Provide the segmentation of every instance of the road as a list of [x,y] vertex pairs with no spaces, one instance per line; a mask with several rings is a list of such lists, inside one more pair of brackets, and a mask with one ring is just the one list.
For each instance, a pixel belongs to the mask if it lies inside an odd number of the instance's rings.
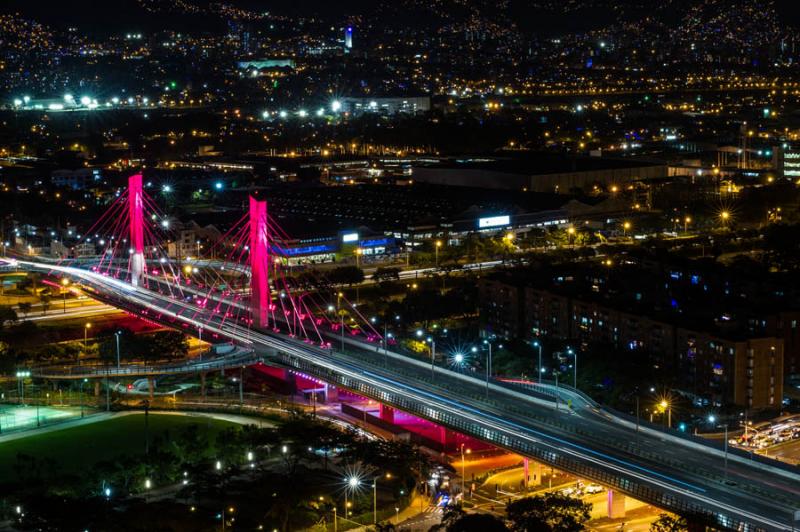
[[645,425],[637,433],[632,423],[602,410],[589,403],[574,402],[574,410],[555,409],[552,402],[529,391],[491,384],[489,397],[485,398],[485,384],[478,379],[437,367],[432,375],[429,365],[391,352],[375,357],[375,346],[340,353],[272,332],[258,332],[238,323],[226,322],[222,315],[85,270],[21,261],[23,267],[41,270],[55,270],[74,278],[114,299],[114,306],[143,309],[145,318],[186,325],[189,333],[199,326],[270,356],[278,362],[312,374],[488,442],[554,465],[673,511],[703,510],[713,513],[719,525],[754,530],[790,530],[794,509],[800,508],[800,474],[732,455],[724,467],[722,451],[695,440],[659,432]]

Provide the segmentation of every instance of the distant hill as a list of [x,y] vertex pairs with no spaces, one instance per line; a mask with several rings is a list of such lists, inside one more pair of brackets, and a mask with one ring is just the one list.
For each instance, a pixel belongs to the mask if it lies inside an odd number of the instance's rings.
[[[167,29],[190,32],[209,32],[224,31],[233,11],[229,8],[245,10],[250,13],[270,13],[293,17],[316,18],[335,23],[357,17],[389,27],[417,27],[422,31],[468,20],[480,20],[488,23],[515,27],[523,33],[542,36],[591,31],[634,23],[644,18],[670,29],[716,27],[728,20],[755,18],[761,23],[777,24],[779,28],[800,27],[800,0],[341,0],[334,2],[319,0],[302,0],[298,2],[279,2],[259,0],[87,0],[76,4],[59,0],[1,0],[0,13],[18,13],[25,18],[33,19],[57,30],[68,26],[77,27],[90,36],[131,31],[155,31]],[[756,31],[770,31],[777,28],[756,28]],[[729,29],[740,31],[738,26]]]

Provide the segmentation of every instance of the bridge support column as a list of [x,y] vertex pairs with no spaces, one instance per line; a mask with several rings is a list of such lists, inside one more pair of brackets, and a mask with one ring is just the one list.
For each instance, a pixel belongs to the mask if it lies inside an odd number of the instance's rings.
[[381,420],[386,421],[390,423],[394,423],[394,410],[392,407],[385,405],[381,403],[379,406],[379,416]]
[[338,400],[338,388],[337,388],[326,383],[324,386],[324,401],[327,403]]
[[142,282],[145,271],[144,248],[144,241],[143,236],[144,232],[143,195],[142,174],[137,174],[129,177],[128,186],[128,202],[130,233],[130,244],[132,252],[130,262],[131,284],[138,287]]
[[625,504],[626,498],[624,494],[609,489],[607,493],[607,503],[608,517],[612,519],[618,519],[626,517]]
[[268,225],[267,220],[267,201],[260,201],[250,196],[249,201],[249,232],[250,248],[249,252],[251,272],[251,299],[250,303],[251,317],[256,327],[266,327],[268,323],[268,307],[270,303],[268,279],[269,265]]
[[148,385],[149,399],[153,400],[154,396],[155,380],[152,376],[147,378]]
[[207,373],[205,372],[201,372],[200,375],[200,385],[201,395],[203,402],[205,402],[206,394],[206,377]]
[[524,485],[526,488],[532,485],[539,485],[542,481],[542,464],[535,461],[531,461],[527,458],[523,458],[523,477]]
[[95,380],[94,385],[94,393],[95,397],[99,397],[100,395],[100,382],[99,380]]

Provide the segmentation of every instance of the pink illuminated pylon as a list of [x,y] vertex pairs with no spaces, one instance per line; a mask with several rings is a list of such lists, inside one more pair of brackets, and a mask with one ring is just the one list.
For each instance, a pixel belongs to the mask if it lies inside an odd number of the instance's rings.
[[138,286],[142,281],[145,269],[144,250],[144,232],[143,195],[142,174],[137,174],[129,177],[128,190],[128,202],[130,227],[131,249],[132,253],[130,265],[131,275],[131,284]]
[[268,324],[268,307],[270,302],[268,280],[269,258],[268,230],[267,221],[267,202],[257,200],[251,196],[249,200],[249,218],[250,248],[249,252],[251,273],[251,316],[256,326],[265,328]]

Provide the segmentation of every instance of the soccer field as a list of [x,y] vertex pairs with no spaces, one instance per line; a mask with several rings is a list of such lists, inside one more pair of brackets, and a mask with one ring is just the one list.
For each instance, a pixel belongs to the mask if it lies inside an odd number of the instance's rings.
[[[145,433],[144,414],[133,414],[126,416],[75,427],[38,434],[34,433],[30,436],[0,443],[0,478],[10,478],[18,453],[23,453],[39,459],[50,458],[60,464],[61,471],[66,472],[77,471],[104,460],[108,460],[123,454],[143,454],[145,447]],[[185,426],[198,425],[202,433],[207,433],[211,442],[217,433],[227,427],[237,425],[228,421],[196,416],[183,416],[163,414],[149,414],[149,438],[151,442],[157,437],[162,437],[168,432],[170,436],[177,435]]]

